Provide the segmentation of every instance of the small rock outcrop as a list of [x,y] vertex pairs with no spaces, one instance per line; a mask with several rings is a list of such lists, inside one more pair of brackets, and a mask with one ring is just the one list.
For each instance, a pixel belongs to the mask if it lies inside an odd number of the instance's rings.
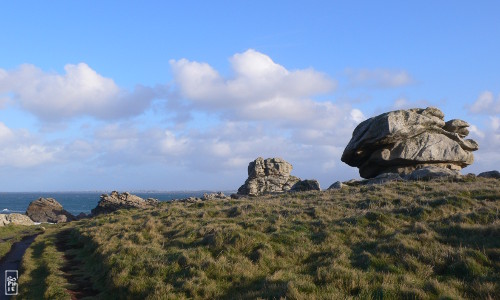
[[202,198],[200,198],[204,201],[209,200],[219,200],[230,199],[230,197],[225,195],[223,192],[218,192],[216,193],[204,193]]
[[332,185],[331,184],[327,190],[337,190],[341,189],[345,186],[342,182],[338,181],[334,182]]
[[35,224],[28,216],[17,213],[14,213],[10,214],[0,214],[0,227],[3,226],[10,224],[21,225],[33,225]]
[[495,170],[491,171],[483,172],[477,175],[477,177],[490,178],[500,179],[500,172]]
[[302,180],[293,185],[291,191],[319,191],[321,190],[319,182],[316,180]]
[[53,198],[40,198],[30,203],[26,211],[26,215],[35,222],[63,223],[66,222],[73,221],[77,218],[70,213],[63,209],[62,205]]
[[452,120],[445,122],[443,113],[437,108],[429,107],[425,109],[420,108],[388,112],[364,121],[355,128],[351,139],[344,151],[341,160],[351,166],[359,168],[360,176],[364,178],[373,178],[383,173],[396,173],[405,176],[418,169],[429,166],[459,171],[463,168],[473,163],[473,156],[472,152],[478,150],[478,143],[471,139],[464,139],[469,132],[467,128],[469,124],[462,120]]
[[244,184],[239,188],[237,194],[255,196],[267,193],[272,193],[289,191],[300,179],[290,174],[293,168],[291,164],[280,158],[272,158],[264,159],[260,157],[249,163],[248,170],[248,177]]
[[406,176],[406,179],[415,181],[420,180],[430,180],[440,178],[455,178],[460,176],[460,171],[454,170],[432,166],[428,166],[416,170]]
[[396,173],[382,173],[373,178],[367,180],[365,184],[371,185],[372,184],[383,184],[389,182],[397,181],[401,181],[405,179],[398,174]]
[[150,198],[144,199],[135,195],[125,192],[121,194],[114,190],[110,195],[106,194],[101,195],[100,200],[97,206],[91,211],[92,215],[96,215],[104,213],[108,213],[124,208],[139,208],[143,209],[150,208],[157,206],[159,202],[158,200]]

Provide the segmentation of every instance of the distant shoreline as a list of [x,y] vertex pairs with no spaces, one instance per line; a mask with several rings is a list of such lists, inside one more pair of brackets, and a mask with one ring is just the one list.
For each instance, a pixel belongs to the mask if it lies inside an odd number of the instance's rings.
[[[66,192],[61,191],[57,192],[0,192],[0,213],[7,209],[9,213],[19,213],[24,214],[29,204],[33,201],[41,197],[48,198],[53,198],[59,202],[67,211],[74,215],[81,213],[90,213],[91,209],[95,208],[102,194],[110,194],[112,191],[84,191],[80,192],[76,191]],[[145,191],[128,191],[131,193],[143,198],[154,198],[163,201],[168,201],[174,199],[178,199],[192,197],[201,197],[205,193],[214,192],[209,190],[198,190],[196,191],[167,191],[163,192]],[[223,191],[224,193],[229,194],[236,192],[234,191]]]

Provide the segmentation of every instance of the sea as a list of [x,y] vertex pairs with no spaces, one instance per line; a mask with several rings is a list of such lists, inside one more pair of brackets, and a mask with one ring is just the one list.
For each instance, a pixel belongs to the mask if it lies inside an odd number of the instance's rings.
[[[41,197],[46,198],[53,198],[61,204],[63,208],[72,214],[77,215],[82,212],[88,214],[98,203],[102,194],[109,194],[112,192],[95,191],[97,192],[0,192],[0,213],[6,214],[13,213],[19,213],[24,214],[29,204],[33,201]],[[190,197],[202,197],[204,193],[211,193],[215,191],[168,191],[166,192],[132,192],[130,193],[145,199],[150,198],[154,198],[160,201],[168,201],[174,199],[180,199]],[[223,191],[227,196],[235,191]]]

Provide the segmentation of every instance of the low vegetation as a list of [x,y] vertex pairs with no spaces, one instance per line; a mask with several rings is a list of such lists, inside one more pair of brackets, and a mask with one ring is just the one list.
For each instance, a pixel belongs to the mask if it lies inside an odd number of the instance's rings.
[[51,228],[37,239],[28,250],[22,262],[23,274],[20,279],[21,299],[34,299],[36,295],[52,299],[67,299],[76,294],[81,298],[126,299],[281,299],[496,299],[500,293],[500,187],[499,180],[473,178],[459,182],[399,182],[380,185],[349,187],[334,191],[291,193],[236,200],[212,200],[200,202],[167,202],[153,210],[122,210],[114,213]]
[[43,232],[43,228],[40,226],[26,226],[20,225],[8,224],[8,225],[0,227],[0,259],[2,259],[9,251],[14,243],[20,241],[25,237],[30,236]]

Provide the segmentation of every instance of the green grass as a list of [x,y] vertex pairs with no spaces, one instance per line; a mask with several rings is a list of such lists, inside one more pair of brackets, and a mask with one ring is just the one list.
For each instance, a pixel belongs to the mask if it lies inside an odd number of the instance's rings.
[[69,286],[60,269],[64,260],[63,252],[57,251],[55,244],[56,240],[56,235],[61,226],[50,226],[43,235],[38,236],[24,254],[20,270],[21,273],[19,289],[20,293],[17,299],[72,299],[66,290]]
[[[72,254],[81,262],[77,272],[87,275],[93,287],[102,299],[281,299],[495,299],[500,293],[500,187],[498,179],[475,179],[458,182],[401,182],[382,185],[350,187],[335,191],[282,194],[239,200],[218,200],[195,203],[164,203],[155,210],[125,210],[65,225],[64,230],[71,229]],[[64,256],[53,246],[58,229],[37,238],[23,260],[23,266],[31,276],[21,276],[21,291],[43,281],[45,298],[61,299],[68,296],[60,290],[72,286],[67,273],[59,271],[64,267]]]
[[4,257],[10,250],[12,245],[16,242],[20,241],[22,238],[43,232],[44,229],[40,226],[27,226],[21,225],[7,224],[9,225],[0,227],[0,259]]

